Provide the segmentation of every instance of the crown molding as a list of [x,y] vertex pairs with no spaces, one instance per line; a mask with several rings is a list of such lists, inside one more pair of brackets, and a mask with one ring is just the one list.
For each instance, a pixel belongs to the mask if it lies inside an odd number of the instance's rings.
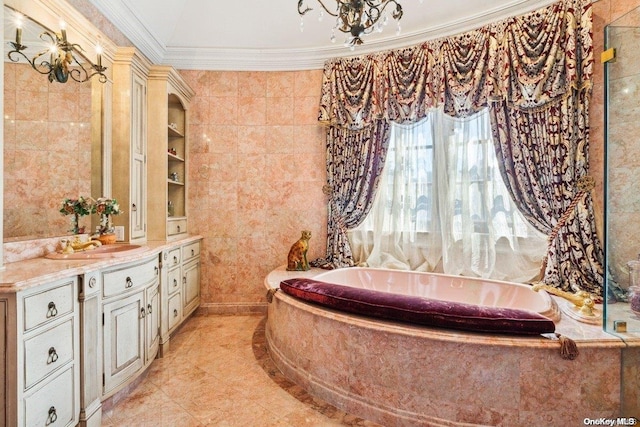
[[550,5],[559,0],[514,0],[504,5],[461,19],[444,23],[416,32],[390,36],[382,39],[366,40],[365,44],[353,50],[340,44],[335,44],[325,47],[297,49],[250,49],[167,47],[152,34],[142,20],[136,17],[134,12],[121,0],[90,0],[94,5],[146,56],[154,63],[170,65],[178,69],[251,71],[277,71],[321,69],[326,61],[331,58],[364,55],[382,51],[407,47],[440,37],[444,37],[465,32],[481,26]]
[[130,40],[135,47],[139,50],[153,63],[162,63],[166,52],[166,47],[153,33],[148,30],[147,26],[127,4],[123,1],[105,0],[91,0],[91,3],[119,30]]

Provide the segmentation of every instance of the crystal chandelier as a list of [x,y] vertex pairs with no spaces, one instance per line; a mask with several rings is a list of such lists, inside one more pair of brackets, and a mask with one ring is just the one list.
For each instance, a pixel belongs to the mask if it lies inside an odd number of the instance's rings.
[[[321,20],[323,11],[336,18],[336,24],[332,31],[331,41],[335,42],[335,28],[349,35],[346,40],[345,45],[352,47],[363,44],[362,36],[369,34],[374,31],[381,32],[388,19],[388,15],[383,13],[389,5],[393,5],[393,10],[390,15],[397,21],[397,34],[400,30],[400,26],[399,21],[403,14],[402,6],[395,0],[336,0],[335,11],[330,10],[321,0],[315,0],[321,5],[322,9],[320,18]],[[305,0],[298,0],[298,12],[301,17],[313,9],[305,5]],[[301,30],[304,27],[301,21]]]

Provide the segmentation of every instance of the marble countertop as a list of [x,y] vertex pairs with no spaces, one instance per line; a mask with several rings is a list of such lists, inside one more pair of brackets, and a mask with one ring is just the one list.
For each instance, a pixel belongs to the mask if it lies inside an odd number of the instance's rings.
[[0,293],[7,293],[16,292],[56,280],[72,276],[80,275],[117,265],[144,259],[158,254],[165,250],[202,239],[202,236],[195,235],[173,241],[148,241],[142,244],[146,249],[134,253],[112,258],[74,260],[64,259],[60,260],[41,257],[34,258],[5,264],[0,273]]

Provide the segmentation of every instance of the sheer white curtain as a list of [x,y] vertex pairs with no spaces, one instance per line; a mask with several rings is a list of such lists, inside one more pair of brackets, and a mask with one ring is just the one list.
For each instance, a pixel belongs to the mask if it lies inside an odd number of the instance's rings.
[[365,221],[356,229],[350,231],[349,236],[356,261],[377,267],[431,271],[523,282],[533,280],[538,273],[546,247],[546,237],[528,225],[512,203],[499,173],[493,147],[488,111],[484,110],[471,117],[461,119],[449,117],[438,109],[432,111],[419,123],[408,125],[393,124],[387,160],[374,205]]

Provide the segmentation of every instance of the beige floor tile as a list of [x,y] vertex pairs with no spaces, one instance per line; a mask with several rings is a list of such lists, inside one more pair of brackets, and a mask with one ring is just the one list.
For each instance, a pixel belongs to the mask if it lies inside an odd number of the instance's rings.
[[211,315],[191,317],[171,339],[170,348],[164,358],[155,360],[149,369],[145,378],[129,395],[103,414],[102,427],[169,427],[224,426],[286,427],[311,426],[318,427],[346,425],[373,426],[373,424],[344,413],[323,401],[312,397],[282,376],[268,356],[264,340],[264,315],[217,316]]

